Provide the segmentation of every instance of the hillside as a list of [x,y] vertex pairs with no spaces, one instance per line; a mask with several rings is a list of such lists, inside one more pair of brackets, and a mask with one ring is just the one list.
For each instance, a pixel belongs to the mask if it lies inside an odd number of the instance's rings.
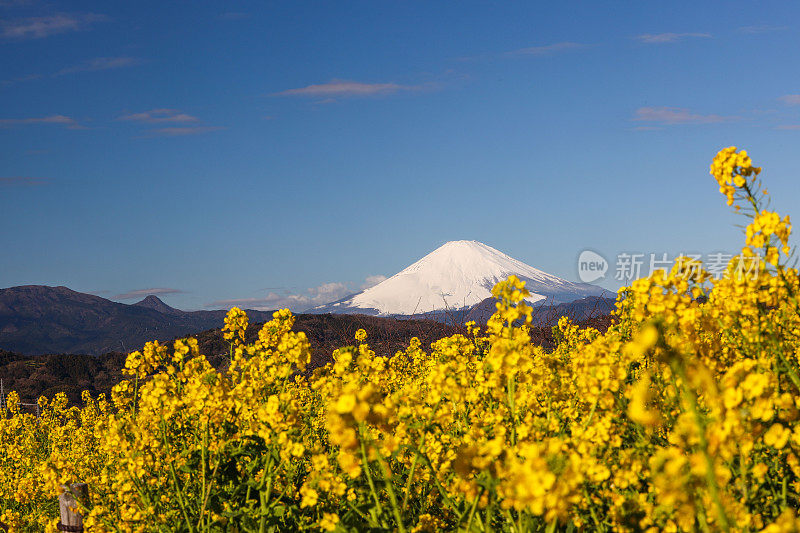
[[[0,289],[0,348],[30,355],[57,353],[68,353],[98,355],[106,352],[134,350],[150,340],[167,340],[222,326],[226,310],[186,312],[171,308],[154,296],[149,296],[142,301],[131,305],[114,302],[98,296],[77,292],[62,286],[56,287],[30,285]],[[247,310],[254,321],[271,319],[271,312]]]
[[[124,379],[121,372],[126,355],[118,351],[98,355],[57,353],[40,355],[25,355],[12,351],[0,350],[0,375],[6,392],[16,390],[25,401],[33,401],[42,394],[51,397],[58,392],[65,392],[72,403],[80,403],[80,391],[87,390],[93,394],[108,393],[113,385]],[[417,336],[426,347],[436,339],[459,332],[459,328],[428,320],[402,320],[354,315],[298,315],[294,330],[306,332],[312,348],[312,360],[309,369],[322,366],[331,360],[331,355],[334,349],[353,343],[355,333],[360,327],[368,331],[370,347],[380,355],[392,355],[406,346],[411,337]],[[201,353],[207,356],[212,364],[219,368],[227,364],[229,345],[223,338],[220,327],[190,335],[198,340]],[[247,342],[253,342],[262,323],[250,323],[247,332]],[[130,348],[140,349],[142,345],[137,345]]]
[[[72,404],[80,404],[80,391],[87,390],[94,395],[110,392],[113,386],[124,378],[121,371],[126,355],[120,352],[111,352],[100,355],[68,354],[25,355],[0,349],[0,375],[5,391],[16,390],[24,401],[32,402],[42,394],[50,398],[56,393],[65,392]],[[353,344],[355,332],[361,327],[368,332],[368,342],[377,355],[390,356],[405,348],[412,337],[418,337],[427,351],[430,347],[430,343],[440,338],[457,333],[465,333],[464,329],[433,320],[407,320],[359,315],[298,315],[293,330],[306,332],[312,348],[310,371],[331,361],[332,352],[337,348]],[[227,363],[228,343],[223,339],[221,329],[215,328],[191,336],[198,339],[200,350],[216,368],[223,368]],[[550,349],[554,344],[550,327],[533,327],[532,332],[533,342]],[[604,331],[611,322],[606,314],[581,323]],[[251,323],[247,331],[247,341],[252,343],[263,323]]]
[[[552,304],[542,301],[532,304],[533,311],[532,316],[534,325],[547,327],[556,325],[560,317],[565,316],[569,318],[574,322],[591,322],[595,319],[608,316],[615,308],[615,298],[587,297],[567,303]],[[496,300],[492,298],[487,298],[467,311],[463,316],[464,321],[474,321],[478,323],[485,323],[496,310]]]

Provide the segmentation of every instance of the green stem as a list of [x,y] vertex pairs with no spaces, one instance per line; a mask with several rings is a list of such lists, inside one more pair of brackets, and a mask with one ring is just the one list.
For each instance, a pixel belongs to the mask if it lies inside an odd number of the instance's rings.
[[[360,448],[362,458],[363,468],[367,478],[371,493],[375,502],[378,513],[382,516],[383,514],[383,510],[374,485],[370,471],[369,464],[367,457],[366,450],[363,438],[359,438]],[[359,434],[361,433],[360,426],[359,427]]]
[[[189,517],[186,505],[183,499],[183,495],[181,487],[177,477],[177,475],[173,461],[169,461],[170,472],[173,483],[174,483],[179,504],[190,533],[194,533],[195,529]],[[166,436],[166,429],[164,420],[161,418],[162,440],[166,450],[168,447]]]
[[259,491],[260,510],[259,529],[259,533],[266,533],[267,506],[266,501],[266,495],[264,491]]
[[505,512],[507,521],[510,525],[510,528],[513,533],[519,533],[518,525],[517,523],[513,518],[509,509],[506,509]]
[[492,497],[491,492],[489,496],[490,499],[488,508],[486,514],[486,521],[482,530],[490,532],[492,531],[492,523],[494,515],[494,511],[496,504],[496,498]]
[[134,390],[133,411],[132,413],[134,417],[136,416],[138,400],[138,371],[135,377]]
[[714,463],[708,451],[708,444],[705,431],[705,425],[698,409],[697,400],[694,391],[689,391],[689,381],[684,367],[682,361],[678,360],[677,354],[673,354],[673,368],[683,382],[682,390],[684,398],[695,421],[698,431],[701,451],[706,464],[705,474],[707,484],[716,508],[721,527],[725,531],[729,531],[730,527],[726,512],[720,498],[719,489],[714,469]]
[[601,531],[601,524],[596,515],[594,508],[593,502],[588,493],[588,490],[584,486],[584,493],[586,500],[588,504],[590,515],[595,525],[595,531]]
[[507,394],[508,400],[511,419],[512,441],[512,445],[516,445],[517,441],[516,431],[515,402],[515,381],[513,376],[509,376],[507,380]]
[[[416,467],[419,457],[419,453],[416,453],[413,459],[405,489],[405,493],[401,507],[401,512],[405,512],[407,505],[410,493],[414,475]],[[421,448],[424,443],[424,435],[420,436],[420,441],[417,448]]]
[[357,514],[365,521],[371,524],[372,527],[378,527],[378,525],[373,519],[362,512],[358,509],[349,501],[345,497],[345,504],[353,511]]
[[405,533],[405,529],[403,525],[402,515],[401,515],[395,493],[393,489],[391,481],[392,475],[389,470],[388,466],[380,455],[380,454],[376,449],[376,455],[385,479],[385,485],[396,521],[398,529],[401,533]]
[[401,512],[405,512],[412,484],[416,466],[420,455],[420,451],[424,445],[425,431],[432,421],[441,401],[441,398],[433,408],[421,433],[415,451],[415,455],[413,460],[405,490],[403,502],[401,508]]
[[200,511],[200,516],[198,520],[198,530],[202,531],[205,512],[205,504],[206,482],[206,470],[207,448],[207,435],[208,427],[206,422],[203,434],[201,448],[201,495],[203,495],[203,505]]
[[583,426],[584,431],[588,427],[591,422],[596,411],[597,406],[599,402],[599,399],[597,399],[592,406],[590,413],[586,421]]
[[472,524],[474,516],[477,506],[477,504],[485,489],[481,487],[481,490],[475,497],[471,506],[466,530],[467,532],[471,531]]
[[[201,513],[204,515],[210,498],[216,475],[220,465],[218,460],[210,474],[210,481],[202,494],[203,498]],[[208,426],[208,422],[207,420],[205,425],[206,429],[206,432],[204,436],[204,454],[208,456],[208,444],[210,436],[210,431]],[[249,495],[250,487],[248,487],[248,497],[245,501],[249,500]],[[205,468],[205,461],[204,463],[204,470]],[[204,486],[205,484],[205,478],[204,480]],[[210,459],[208,459],[209,463]]]
[[791,380],[800,392],[800,378],[780,351],[777,351],[779,358],[784,365],[788,373]]
[[420,455],[425,461],[431,471],[431,476],[437,489],[442,497],[448,505],[454,512],[458,512],[458,508],[449,497],[439,481],[432,463],[425,453],[420,450]]
[[259,520],[259,533],[265,533],[266,529],[266,522],[269,510],[268,501],[271,494],[273,481],[271,469],[272,469],[272,458],[270,457],[268,464],[264,471],[264,475],[268,477],[266,481],[262,480],[260,486],[265,488],[259,490],[260,519]]

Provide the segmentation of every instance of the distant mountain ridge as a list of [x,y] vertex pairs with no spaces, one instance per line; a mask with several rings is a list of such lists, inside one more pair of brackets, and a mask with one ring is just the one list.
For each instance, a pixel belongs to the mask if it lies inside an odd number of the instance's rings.
[[[172,308],[152,294],[136,304],[122,304],[97,296],[78,292],[62,286],[27,285],[0,289],[0,348],[30,355],[53,353],[81,353],[94,355],[114,351],[131,351],[141,348],[145,343],[156,339],[164,341],[210,329],[222,327],[226,310],[187,312]],[[272,312],[246,310],[251,321],[271,320]]]
[[[544,301],[537,302],[532,305],[532,324],[536,326],[555,326],[559,318],[565,316],[571,319],[575,323],[588,321],[610,315],[616,308],[616,299],[596,296],[592,296],[566,303],[550,304]],[[473,321],[479,324],[485,324],[496,310],[497,299],[488,298],[467,311],[463,316],[463,321]]]
[[[393,276],[372,287],[338,301],[306,310],[306,314],[356,314],[407,319],[419,318],[459,325],[468,320],[483,322],[494,312],[495,304],[490,291],[496,283],[515,275],[525,282],[532,295],[527,299],[539,313],[536,323],[543,325],[561,315],[572,315],[579,320],[608,312],[613,306],[612,293],[596,286],[568,281],[534,268],[478,241],[450,241]],[[134,351],[152,339],[164,341],[222,327],[227,310],[187,312],[171,307],[152,294],[133,304],[122,304],[95,295],[80,293],[62,286],[27,285],[0,289],[0,348],[29,355],[64,353],[96,355],[113,351]],[[252,324],[272,319],[272,311],[246,310]]]
[[386,316],[407,316],[428,315],[469,309],[491,297],[491,289],[497,283],[513,275],[526,282],[526,287],[531,293],[529,303],[546,302],[554,305],[567,303],[584,298],[613,295],[609,291],[593,285],[568,281],[530,266],[478,241],[450,241],[393,276],[370,288],[336,302],[316,307],[306,312],[315,313],[341,313]]

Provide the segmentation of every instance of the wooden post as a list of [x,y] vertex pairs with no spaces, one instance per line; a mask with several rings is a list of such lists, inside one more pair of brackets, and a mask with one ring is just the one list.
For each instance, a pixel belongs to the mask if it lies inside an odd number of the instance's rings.
[[83,526],[83,521],[78,502],[85,506],[88,504],[88,485],[84,483],[74,483],[69,486],[61,485],[63,492],[59,497],[60,517],[60,522],[57,530],[62,531],[80,533],[84,531]]

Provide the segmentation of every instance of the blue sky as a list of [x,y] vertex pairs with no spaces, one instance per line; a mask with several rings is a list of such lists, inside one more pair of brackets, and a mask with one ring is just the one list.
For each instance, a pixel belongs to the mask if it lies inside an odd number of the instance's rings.
[[[0,0],[0,286],[56,284],[130,303],[151,291],[181,309],[304,306],[336,297],[394,273],[450,239],[477,239],[543,270],[575,281],[577,255],[587,247],[613,261],[617,253],[710,253],[740,249],[743,237],[707,169],[719,147],[745,146],[764,173],[776,210],[798,218],[800,162],[800,4],[793,2],[284,2],[50,2],[34,0]],[[603,286],[618,287],[610,271]]]

